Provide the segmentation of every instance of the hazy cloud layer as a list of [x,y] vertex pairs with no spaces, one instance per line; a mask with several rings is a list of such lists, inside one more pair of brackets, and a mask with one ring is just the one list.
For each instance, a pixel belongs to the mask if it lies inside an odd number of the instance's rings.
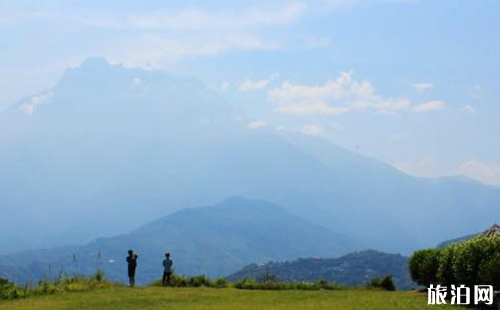
[[412,108],[412,112],[419,113],[436,111],[444,109],[446,107],[446,103],[444,101],[434,100],[435,101],[431,101],[418,104]]
[[430,83],[416,83],[412,84],[412,86],[416,91],[423,92],[430,89],[434,87],[434,85]]
[[405,161],[401,162],[393,163],[393,166],[404,172],[417,176],[434,178],[441,176],[451,176],[462,175],[481,182],[488,185],[496,186],[500,186],[500,165],[485,162],[477,159],[473,159],[461,162],[457,166],[447,169],[441,168],[438,162],[430,156],[424,156],[421,160],[414,162]]
[[243,82],[239,85],[238,90],[241,92],[246,92],[264,89],[268,87],[270,83],[278,78],[279,78],[279,74],[273,74],[267,79],[262,80],[254,81],[248,79]]
[[269,126],[268,125],[266,122],[259,120],[255,120],[251,122],[247,125],[247,128],[253,129],[257,129],[265,127]]
[[456,173],[463,175],[468,176],[474,179],[479,180],[486,184],[500,186],[500,164],[496,164],[488,163],[478,160],[470,160],[460,164],[457,168]]
[[336,80],[328,80],[326,83],[318,85],[311,85],[293,84],[287,81],[283,82],[280,87],[273,89],[268,92],[268,100],[277,105],[276,111],[285,113],[296,114],[311,114],[337,115],[352,110],[368,110],[380,113],[387,113],[391,114],[410,111],[419,113],[435,111],[443,109],[447,104],[443,101],[433,101],[421,103],[412,107],[409,98],[405,98],[383,97],[377,93],[374,86],[368,81],[356,81],[353,77],[352,73],[342,72]]
[[48,102],[52,99],[54,95],[52,91],[48,91],[46,92],[36,96],[31,97],[28,102],[22,104],[19,108],[22,112],[28,115],[30,115],[34,114],[39,106]]

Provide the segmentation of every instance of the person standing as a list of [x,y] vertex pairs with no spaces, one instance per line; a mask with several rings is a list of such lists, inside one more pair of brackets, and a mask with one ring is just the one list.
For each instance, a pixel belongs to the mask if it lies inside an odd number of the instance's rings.
[[169,285],[173,269],[172,270],[173,265],[173,261],[170,258],[170,253],[166,253],[165,255],[165,259],[163,260],[163,264],[164,270],[162,280],[162,285],[165,286]]
[[126,260],[128,264],[128,271],[129,283],[130,287],[134,287],[135,285],[135,271],[136,271],[138,255],[132,250],[129,250],[128,253]]

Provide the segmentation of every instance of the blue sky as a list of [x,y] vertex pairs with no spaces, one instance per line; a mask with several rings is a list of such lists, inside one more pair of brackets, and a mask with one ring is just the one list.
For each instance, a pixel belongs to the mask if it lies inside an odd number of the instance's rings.
[[0,1],[0,109],[7,107],[19,99],[51,88],[67,67],[76,66],[89,56],[103,56],[113,63],[121,63],[126,66],[169,70],[172,74],[197,77],[255,120],[249,126],[256,130],[267,127],[283,130],[293,130],[323,137],[337,144],[377,158],[414,175],[434,177],[461,174],[489,184],[500,185],[500,31],[500,2],[487,0],[474,1],[456,0],[327,0],[305,1],[240,1],[236,3],[225,1],[96,1]]

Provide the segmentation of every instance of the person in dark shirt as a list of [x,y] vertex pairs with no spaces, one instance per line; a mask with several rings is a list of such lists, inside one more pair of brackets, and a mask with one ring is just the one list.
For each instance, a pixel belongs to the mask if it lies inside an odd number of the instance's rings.
[[170,279],[173,272],[173,262],[170,258],[170,253],[166,253],[165,255],[165,259],[163,261],[163,265],[164,269],[162,281],[163,286],[166,286],[170,284]]
[[130,287],[134,287],[135,283],[135,271],[136,271],[138,255],[131,250],[129,250],[128,253],[129,254],[126,259],[126,260],[128,264],[128,271],[129,283]]

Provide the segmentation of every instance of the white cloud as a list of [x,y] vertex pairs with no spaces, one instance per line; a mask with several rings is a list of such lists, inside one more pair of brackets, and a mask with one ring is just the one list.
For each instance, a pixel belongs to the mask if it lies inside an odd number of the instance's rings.
[[424,92],[434,87],[434,85],[430,83],[415,83],[411,86],[416,90],[420,92]]
[[69,12],[55,9],[47,10],[17,10],[6,12],[0,16],[0,23],[23,23],[37,19],[41,20],[52,21],[84,27],[105,28],[124,30],[149,30],[204,31],[218,29],[236,29],[264,27],[289,24],[294,22],[302,16],[306,9],[306,3],[297,1],[286,3],[279,7],[269,7],[265,8],[251,7],[239,10],[210,11],[197,9],[188,6],[183,9],[147,11],[127,15],[111,14],[96,10],[89,10],[75,14],[74,11]]
[[500,186],[500,165],[490,164],[492,163],[487,163],[477,160],[470,160],[460,164],[456,170],[457,174],[463,175],[480,181],[486,184]]
[[24,10],[10,14],[9,19],[14,25],[38,21],[52,23],[57,27],[67,27],[104,28],[114,32],[110,39],[100,44],[94,44],[84,54],[100,55],[104,56],[114,63],[121,63],[128,67],[161,68],[170,67],[182,59],[198,57],[210,57],[232,51],[276,50],[282,47],[283,38],[268,30],[274,27],[286,26],[299,20],[305,14],[306,4],[302,2],[290,2],[279,5],[268,5],[264,7],[249,7],[241,9],[213,10],[202,10],[189,7],[164,11],[146,11],[139,13],[122,14],[99,11],[68,12],[66,8],[35,11]]
[[280,87],[273,89],[268,92],[268,100],[277,105],[277,111],[296,114],[321,114],[332,115],[341,113],[350,110],[373,110],[380,113],[394,113],[401,111],[408,110],[410,106],[410,101],[406,98],[384,98],[378,95],[371,83],[367,81],[359,82],[353,79],[351,73],[342,72],[336,80],[330,80],[321,85],[305,85],[295,84],[285,81]]
[[30,115],[34,114],[36,110],[39,106],[48,102],[53,98],[53,91],[49,91],[42,94],[35,96],[32,97],[28,102],[21,105],[20,105],[19,109],[24,113],[28,115]]
[[417,162],[403,161],[392,163],[392,166],[406,173],[419,177],[436,177],[440,176],[440,172],[436,168],[436,163],[434,159],[430,156],[425,156]]
[[433,101],[432,101],[421,103],[413,107],[412,110],[413,112],[418,113],[428,112],[441,110],[445,108],[447,104],[443,101],[435,100]]
[[481,182],[485,184],[496,186],[500,186],[500,165],[489,163],[474,159],[465,161],[449,168],[442,168],[444,166],[429,156],[425,156],[421,160],[414,162],[404,161],[391,164],[398,169],[409,174],[420,177],[428,177],[433,178],[440,177],[461,175]]
[[254,8],[249,8],[241,12],[211,13],[199,10],[191,9],[175,12],[158,12],[134,15],[127,19],[127,23],[130,27],[135,28],[149,30],[194,30],[221,29],[236,29],[261,27],[287,24],[295,21],[305,12],[306,4],[299,2],[293,2],[286,4],[280,8],[272,10],[265,10]]
[[108,46],[106,50],[102,53],[113,63],[120,63],[130,67],[139,67],[156,68],[169,67],[182,59],[200,57],[207,57],[219,55],[230,51],[239,50],[249,51],[256,50],[276,50],[281,46],[272,40],[268,40],[260,36],[249,33],[217,33],[194,33],[181,35],[175,34],[153,33],[146,33],[135,36],[127,36],[120,38],[116,38],[114,42]]
[[271,82],[279,77],[279,74],[274,74],[268,79],[256,81],[252,81],[248,79],[239,85],[238,90],[241,92],[247,92],[251,91],[260,90],[266,88]]
[[269,126],[268,125],[266,122],[259,120],[255,120],[247,124],[247,128],[253,129],[257,129],[265,127]]
[[265,88],[266,88],[270,81],[271,80],[265,80],[255,81],[247,80],[245,81],[239,85],[238,90],[241,92],[245,92],[259,90]]
[[322,127],[318,125],[314,124],[307,124],[302,127],[301,131],[306,134],[314,136],[318,136],[324,133],[324,131]]
[[464,105],[460,110],[463,114],[474,114],[476,113],[476,109],[471,105],[467,104],[468,105]]
[[317,102],[315,103],[296,103],[292,104],[280,105],[276,108],[276,111],[287,114],[302,115],[338,115],[343,113],[349,110],[345,107],[341,107],[331,106],[323,102]]
[[142,81],[141,80],[139,77],[137,77],[133,79],[133,84],[136,85],[140,85]]

